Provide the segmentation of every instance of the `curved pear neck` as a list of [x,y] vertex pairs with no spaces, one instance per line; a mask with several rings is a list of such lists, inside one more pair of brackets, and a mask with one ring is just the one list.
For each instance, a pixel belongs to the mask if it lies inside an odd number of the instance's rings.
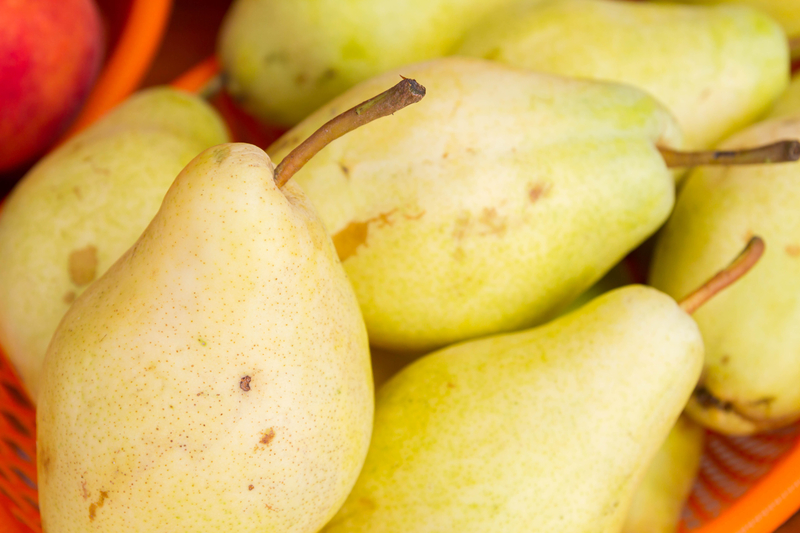
[[413,79],[403,78],[403,80],[390,89],[354,107],[335,117],[321,127],[286,156],[275,169],[275,182],[279,188],[286,184],[296,172],[317,153],[331,142],[351,131],[374,120],[394,113],[409,105],[417,102],[425,96],[426,89]]
[[679,306],[688,314],[692,314],[708,300],[746,274],[760,259],[765,249],[764,241],[760,237],[756,236],[751,238],[743,250],[729,265],[717,273],[700,287],[679,302]]

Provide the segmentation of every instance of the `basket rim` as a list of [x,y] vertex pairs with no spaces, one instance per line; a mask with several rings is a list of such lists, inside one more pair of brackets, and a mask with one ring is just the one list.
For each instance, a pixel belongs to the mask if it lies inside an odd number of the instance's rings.
[[121,102],[137,88],[146,74],[161,44],[172,10],[173,0],[131,0],[130,11],[117,43],[108,60],[105,64],[86,102],[78,116],[67,131],[55,145],[58,145],[102,116]]

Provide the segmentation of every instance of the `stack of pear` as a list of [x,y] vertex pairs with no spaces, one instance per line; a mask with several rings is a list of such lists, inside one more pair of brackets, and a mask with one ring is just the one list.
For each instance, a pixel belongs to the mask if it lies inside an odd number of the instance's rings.
[[45,359],[37,408],[39,493],[43,527],[46,531],[211,531],[312,533],[318,531],[344,501],[362,465],[371,434],[373,398],[366,333],[356,301],[330,239],[302,190],[291,182],[279,189],[274,180],[274,166],[263,151],[248,144],[217,145],[201,153],[177,176],[154,219],[131,248],[74,302],[55,333]]
[[620,532],[634,493],[653,457],[678,418],[697,381],[703,365],[703,340],[691,314],[713,295],[748,272],[763,253],[764,241],[755,236],[736,260],[680,302],[651,287],[632,285],[608,292],[575,311],[535,329],[460,343],[420,358],[392,378],[377,394],[374,434],[363,469],[345,504],[325,528],[325,533],[396,532],[575,532],[594,531],[606,533]]
[[629,86],[571,79],[526,71],[481,59],[445,58],[403,68],[360,84],[313,114],[267,150],[276,161],[333,115],[403,75],[425,80],[430,96],[391,120],[372,123],[326,147],[295,176],[317,209],[330,234],[360,302],[372,345],[389,351],[422,353],[457,341],[498,332],[518,330],[551,319],[601,277],[626,254],[664,223],[674,203],[674,181],[655,145],[680,146],[680,132],[669,112],[648,94]]
[[[706,356],[703,378],[687,408],[688,413],[698,421],[718,431],[731,434],[749,434],[785,425],[800,418],[800,327],[800,200],[800,163],[744,167],[700,168],[689,175],[678,199],[674,212],[657,241],[650,274],[650,284],[678,298],[725,261],[725,257],[755,233],[762,235],[768,245],[762,260],[747,277],[696,313],[696,318],[706,344]],[[731,148],[789,137],[800,137],[800,100],[796,81],[786,99],[778,104],[770,118],[731,137],[720,146]]]
[[218,52],[227,81],[227,90],[251,113],[273,124],[293,126],[319,107],[359,82],[400,66],[451,54],[465,31],[479,22],[491,11],[504,8],[511,0],[348,0],[237,0],[231,7],[220,30]]
[[703,343],[695,321],[670,298],[655,289],[631,285],[602,295],[574,312],[532,330],[466,342],[435,352],[412,363],[388,382],[378,393],[373,439],[361,475],[342,509],[323,531],[327,533],[392,532],[545,532],[620,531],[633,494],[650,462],[676,420],[702,371]]
[[[699,468],[703,449],[705,431],[686,416],[681,416],[669,432],[668,436],[656,453],[635,490],[621,532],[626,533],[674,533],[677,529],[683,508],[689,495]],[[632,275],[627,265],[623,262],[614,267],[609,273],[574,301],[565,312],[571,312],[588,303],[602,294],[631,283]],[[397,372],[412,361],[412,357],[388,354],[374,348],[371,353],[374,384],[377,391]]]
[[168,88],[153,88],[133,96],[95,124],[42,159],[17,185],[5,202],[0,217],[0,324],[0,344],[11,360],[31,398],[36,401],[39,391],[40,370],[47,346],[59,322],[74,299],[79,295],[132,245],[155,214],[176,174],[203,149],[229,140],[225,125],[213,109],[199,97]]
[[789,74],[789,54],[786,36],[779,24],[760,11],[742,6],[689,6],[622,2],[606,0],[522,0],[507,9],[497,11],[467,34],[457,53],[490,59],[543,72],[628,83],[647,90],[671,110],[682,127],[688,148],[705,148],[759,118],[787,86]]

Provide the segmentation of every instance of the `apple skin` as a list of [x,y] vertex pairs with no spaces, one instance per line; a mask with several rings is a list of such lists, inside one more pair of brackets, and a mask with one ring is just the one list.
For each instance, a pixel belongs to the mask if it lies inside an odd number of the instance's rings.
[[99,70],[104,52],[104,28],[98,9],[92,0],[0,0],[0,79],[0,173],[12,170],[32,161],[50,147],[69,125],[81,108],[93,85]]

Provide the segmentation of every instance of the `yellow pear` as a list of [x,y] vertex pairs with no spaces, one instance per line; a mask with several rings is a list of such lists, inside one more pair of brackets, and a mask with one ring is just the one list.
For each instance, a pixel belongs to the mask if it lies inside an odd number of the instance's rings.
[[[683,507],[689,495],[699,468],[704,444],[705,430],[686,416],[680,416],[667,437],[648,466],[642,480],[636,488],[622,529],[622,533],[674,533],[677,529]],[[616,266],[604,277],[579,297],[568,307],[567,312],[571,312],[587,304],[597,297],[609,291],[632,283],[633,274],[625,261]],[[376,362],[382,363],[388,359],[394,361],[383,354],[373,352],[373,368]],[[381,386],[376,379],[376,387]]]
[[[727,256],[753,234],[762,235],[768,246],[764,258],[746,278],[698,311],[695,316],[706,343],[706,362],[702,380],[686,411],[699,422],[717,431],[732,434],[749,434],[786,425],[800,418],[800,361],[797,356],[800,349],[800,237],[800,163],[786,163],[743,167],[712,167],[697,169],[688,176],[669,221],[658,237],[650,273],[650,284],[678,298],[725,262]],[[720,147],[729,149],[786,138],[800,138],[800,105],[791,112],[791,100],[800,103],[790,92],[786,101],[779,103],[775,117],[752,126],[726,140]]]
[[675,181],[655,145],[679,146],[681,136],[669,112],[641,90],[616,84],[577,80],[530,72],[479,59],[445,58],[406,67],[362,83],[323,107],[276,142],[268,151],[276,161],[332,116],[403,75],[423,80],[430,93],[423,101],[389,120],[374,122],[325,147],[295,176],[314,204],[331,236],[361,305],[372,346],[393,352],[424,352],[464,339],[528,327],[553,317],[663,223],[672,209]]
[[0,212],[0,313],[0,341],[33,401],[38,397],[41,365],[53,332],[73,300],[104,272],[133,244],[157,211],[167,190],[179,171],[203,149],[229,140],[224,123],[209,105],[194,95],[164,87],[149,89],[134,95],[96,123],[42,159],[15,187]]
[[552,0],[523,1],[506,10],[500,10],[466,35],[458,52],[544,72],[629,83],[650,92],[673,112],[685,133],[686,145],[691,148],[707,148],[725,136],[756,120],[785,89],[789,75],[789,52],[786,37],[779,24],[760,11],[742,6],[692,6],[623,2],[608,0]]
[[212,147],[193,159],[171,185],[157,214],[136,243],[74,302],[58,328],[46,355],[37,412],[39,492],[43,529],[50,532],[123,531],[127,532],[186,531],[314,533],[328,521],[350,490],[363,463],[372,427],[373,396],[366,331],[354,296],[327,233],[300,187],[290,182],[279,189],[271,161],[262,150],[251,145],[235,144]]
[[246,109],[266,121],[285,126],[293,126],[319,107],[359,82],[400,66],[446,55],[452,53],[466,29],[478,23],[491,11],[505,6],[513,0],[237,0],[232,5],[222,24],[217,48],[229,91]]
[[423,357],[397,374],[378,393],[373,438],[363,470],[343,507],[325,528],[324,533],[475,532],[617,532],[621,528],[632,494],[650,461],[680,413],[699,376],[703,358],[702,340],[694,321],[671,298],[649,287],[630,286],[602,295],[580,309],[536,329],[461,343]]

